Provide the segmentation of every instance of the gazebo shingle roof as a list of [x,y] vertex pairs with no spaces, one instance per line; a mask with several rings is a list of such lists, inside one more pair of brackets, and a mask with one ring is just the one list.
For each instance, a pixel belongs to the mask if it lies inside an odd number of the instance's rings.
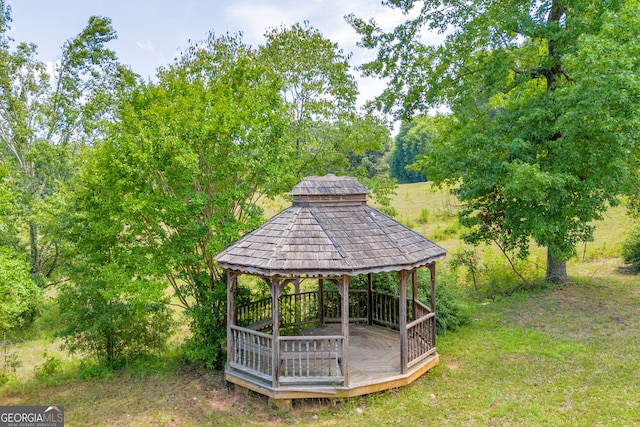
[[311,177],[303,179],[290,193],[293,197],[293,205],[276,215],[259,228],[248,234],[221,252],[215,259],[222,268],[269,276],[278,275],[347,275],[352,276],[369,273],[406,270],[427,265],[445,256],[446,250],[388,216],[366,205],[367,189],[354,178],[328,175],[323,177]]

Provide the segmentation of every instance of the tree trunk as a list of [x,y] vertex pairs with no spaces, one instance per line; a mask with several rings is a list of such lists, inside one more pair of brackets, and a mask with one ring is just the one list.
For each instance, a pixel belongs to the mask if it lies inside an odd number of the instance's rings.
[[554,256],[552,248],[548,248],[547,259],[547,263],[545,281],[547,282],[559,284],[562,283],[566,283],[568,279],[566,268],[566,262]]
[[42,274],[41,261],[40,256],[38,248],[38,232],[36,224],[32,220],[29,223],[30,247],[30,254],[31,268],[30,272],[33,274]]

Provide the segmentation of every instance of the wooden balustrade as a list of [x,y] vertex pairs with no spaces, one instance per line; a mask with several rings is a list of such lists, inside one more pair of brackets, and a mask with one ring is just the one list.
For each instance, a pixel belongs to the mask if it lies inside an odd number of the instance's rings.
[[[321,383],[344,384],[345,379],[344,364],[344,337],[339,335],[329,336],[278,336],[276,361],[274,359],[273,336],[259,331],[268,331],[273,327],[271,298],[266,298],[237,308],[236,315],[238,325],[230,325],[232,342],[227,345],[231,353],[230,362],[231,367],[269,381],[273,379],[275,369],[278,383],[289,384]],[[338,322],[341,317],[341,297],[337,291],[325,290],[323,294],[324,307],[319,307],[319,291],[282,295],[279,300],[280,326],[284,327],[301,325],[319,321],[322,308],[325,322]],[[407,338],[406,345],[408,368],[414,366],[435,352],[435,314],[423,303],[407,299]],[[367,290],[349,290],[349,317],[352,322],[368,321],[370,309],[373,323],[398,330],[400,322],[399,297],[373,291],[369,308]]]
[[340,336],[323,336],[305,337],[283,336],[279,338],[280,346],[279,354],[280,360],[280,373],[279,382],[288,384],[297,383],[321,382],[342,384],[344,380],[344,338]]
[[324,305],[322,308],[324,314],[324,318],[325,322],[340,322],[341,318],[341,296],[337,290],[324,290],[323,295],[323,301]]
[[318,319],[318,291],[312,291],[295,294],[286,294],[281,296],[279,300],[279,309],[281,326],[301,325],[314,322]]
[[253,374],[268,380],[272,379],[272,369],[273,340],[272,336],[264,333],[234,325],[230,325],[232,342],[228,349],[232,354],[230,365],[234,368]]
[[349,315],[350,321],[357,322],[367,321],[368,317],[368,303],[367,299],[368,291],[366,290],[349,290]]
[[374,323],[377,323],[397,330],[399,326],[399,297],[392,295],[377,292],[373,292],[373,296],[372,319]]
[[[367,320],[367,290],[349,290],[349,317],[351,322],[361,322]],[[323,306],[325,322],[341,322],[341,296],[337,291],[329,290],[324,290],[324,308]]]
[[[398,296],[377,292],[373,292],[373,296],[372,300],[373,304],[372,311],[373,315],[372,318],[373,322],[385,326],[395,329],[399,329],[400,320],[399,305],[399,298]],[[416,318],[423,317],[431,312],[429,307],[417,300],[415,301],[415,305],[411,304],[412,300],[407,297],[407,321],[409,322]]]
[[431,313],[431,309],[427,306],[421,302],[416,300],[415,303],[415,312],[416,310],[415,316],[412,312],[411,314],[411,318],[413,318],[418,319]]
[[408,364],[409,368],[430,355],[435,351],[435,313],[429,313],[407,324]]
[[236,322],[238,325],[261,331],[271,330],[272,325],[272,298],[266,298],[260,300],[254,301],[242,306],[237,307],[236,312]]
[[[323,310],[325,322],[339,322],[341,318],[341,305],[339,292],[332,290],[324,290],[324,307],[319,307],[319,298],[318,291],[282,295],[279,300],[280,326],[284,327],[312,323],[319,320],[319,309]],[[272,324],[272,298],[265,298],[237,308],[237,324],[242,326],[261,331],[271,330]],[[399,296],[377,292],[373,292],[372,299],[372,319],[375,323],[395,329],[399,329]],[[349,295],[350,322],[359,322],[366,321],[368,316],[367,290],[350,290]],[[415,305],[407,303],[407,321],[422,317],[430,313],[430,308],[417,300]]]

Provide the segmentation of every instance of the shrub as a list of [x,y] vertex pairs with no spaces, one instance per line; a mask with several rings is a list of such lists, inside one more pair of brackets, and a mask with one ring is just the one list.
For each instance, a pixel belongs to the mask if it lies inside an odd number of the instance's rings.
[[98,362],[112,368],[120,366],[136,358],[163,350],[172,328],[172,313],[168,306],[168,298],[164,295],[165,285],[159,281],[139,278],[133,281],[118,265],[111,264],[99,268],[94,273],[80,276],[78,283],[71,283],[61,287],[57,300],[60,316],[61,330],[55,334],[63,339],[64,346],[72,353],[78,351],[85,352],[96,358]]
[[9,381],[12,375],[16,375],[16,369],[22,366],[22,362],[16,353],[7,351],[7,344],[5,340],[3,340],[3,346],[2,353],[0,353],[0,384],[3,384]]
[[464,274],[463,281],[467,283],[471,282],[475,291],[478,292],[479,288],[478,279],[484,270],[484,266],[479,258],[475,248],[469,247],[461,247],[452,253],[448,263],[451,268],[453,273],[458,274],[462,270]]
[[61,361],[58,357],[54,356],[49,356],[45,348],[44,356],[45,360],[42,364],[35,366],[34,370],[36,378],[47,378],[59,372],[61,365]]
[[79,372],[79,377],[84,381],[96,379],[109,378],[113,377],[113,372],[111,367],[104,365],[98,364],[85,363],[81,365]]
[[429,211],[427,208],[423,208],[420,213],[419,220],[420,223],[424,224],[428,223],[429,219]]
[[458,235],[461,229],[460,223],[456,222],[450,224],[443,228],[437,227],[433,232],[431,238],[436,241],[447,240]]
[[414,229],[415,225],[411,219],[408,218],[404,221],[404,225],[408,228]]
[[[197,303],[191,306],[187,311],[190,321],[191,337],[183,344],[182,348],[187,362],[207,368],[221,369],[225,362],[226,331],[227,325],[227,277],[224,273],[218,282],[210,290],[205,286],[196,287],[203,290],[198,296]],[[242,305],[250,301],[250,291],[245,287],[237,286],[235,296],[235,306]],[[197,280],[204,282],[209,280],[207,276]]]
[[527,258],[523,259],[516,257],[511,257],[512,266],[504,254],[500,254],[493,252],[490,248],[486,248],[484,255],[484,267],[481,275],[479,288],[476,293],[476,297],[481,300],[489,299],[493,300],[508,296],[521,291],[532,291],[547,286],[542,277],[543,271],[540,267],[540,260],[533,254]]
[[31,279],[29,275],[29,266],[27,262],[14,254],[8,249],[4,248],[0,248],[0,331],[6,331],[12,328],[19,327],[33,319],[39,302],[42,298],[42,292]]
[[187,310],[187,314],[190,320],[190,329],[192,334],[182,346],[186,360],[191,364],[200,365],[209,368],[220,368],[224,365],[223,349],[226,342],[226,280],[220,280],[213,288],[202,292],[197,303]]
[[628,236],[623,244],[622,251],[622,255],[624,262],[632,265],[635,270],[640,271],[640,224],[637,224]]
[[[470,318],[467,307],[463,304],[458,294],[455,275],[451,274],[442,268],[436,283],[436,330],[438,335],[443,335],[447,332],[454,331],[470,322]],[[419,299],[429,306],[430,303],[430,272],[423,270],[419,270],[418,277]]]

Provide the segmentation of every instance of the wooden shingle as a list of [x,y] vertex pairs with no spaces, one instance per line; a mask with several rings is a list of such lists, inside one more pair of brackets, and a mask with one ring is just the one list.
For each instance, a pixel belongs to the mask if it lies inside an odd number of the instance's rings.
[[222,268],[269,276],[280,275],[356,275],[369,273],[407,270],[426,265],[444,257],[446,250],[388,216],[366,204],[367,189],[354,178],[328,175],[321,177],[304,178],[290,193],[293,197],[293,205],[275,216],[260,227],[223,250],[215,259]]

